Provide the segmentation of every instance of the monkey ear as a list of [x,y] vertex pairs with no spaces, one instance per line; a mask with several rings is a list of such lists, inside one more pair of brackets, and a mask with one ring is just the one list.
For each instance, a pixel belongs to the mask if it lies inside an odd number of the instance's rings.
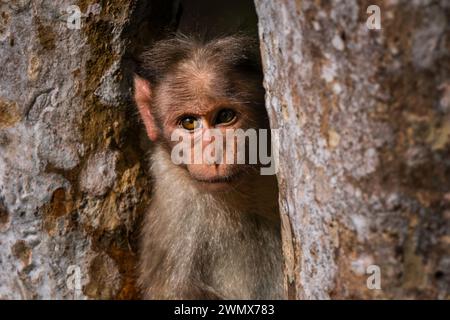
[[158,132],[153,115],[151,113],[151,105],[152,95],[150,85],[148,81],[136,75],[135,74],[134,81],[134,98],[140,114],[146,128],[147,134],[151,141],[156,141],[158,136]]

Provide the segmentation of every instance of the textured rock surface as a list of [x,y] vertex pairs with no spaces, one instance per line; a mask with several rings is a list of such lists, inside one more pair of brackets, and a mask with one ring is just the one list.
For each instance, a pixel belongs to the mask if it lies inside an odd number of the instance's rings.
[[[266,98],[272,126],[280,129],[280,169],[279,176],[288,292],[291,298],[450,298],[450,107],[450,56],[449,1],[441,1],[276,1],[256,0],[265,76]],[[371,3],[381,6],[381,30],[368,30],[366,9]],[[381,290],[369,290],[366,285],[368,265],[379,265],[381,273]]]
[[[84,14],[95,1],[30,0],[10,1],[0,0],[0,59],[1,63],[0,90],[0,299],[23,298],[137,298],[133,275],[136,245],[133,233],[148,199],[150,188],[146,175],[147,166],[141,143],[141,130],[130,102],[130,71],[133,65],[133,54],[160,32],[157,26],[165,26],[170,19],[170,2],[159,1],[97,1],[102,7],[100,13],[82,17],[80,30],[72,30],[67,27],[67,6],[76,4]],[[79,272],[82,291],[76,294],[68,283],[75,267]]]

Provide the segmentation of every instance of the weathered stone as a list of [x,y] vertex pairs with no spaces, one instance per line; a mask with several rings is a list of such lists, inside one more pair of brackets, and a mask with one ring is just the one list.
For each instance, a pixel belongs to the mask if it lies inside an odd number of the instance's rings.
[[[171,1],[72,1],[66,0],[0,1],[0,169],[0,299],[38,299],[135,298],[139,296],[134,281],[136,246],[135,231],[148,201],[150,188],[148,179],[146,153],[143,147],[141,129],[136,117],[131,99],[131,79],[136,55],[170,23],[173,13]],[[67,28],[68,6],[77,4],[83,14],[95,3],[101,3],[102,9],[89,17],[82,16],[80,30]],[[73,282],[73,276],[80,276],[81,291],[68,284]],[[149,26],[148,21],[158,21],[157,25]]]
[[[446,299],[450,298],[449,247],[446,243],[450,225],[445,213],[449,204],[445,199],[450,189],[450,123],[448,83],[450,75],[448,1],[376,1],[381,9],[381,30],[368,30],[366,9],[372,3],[361,1],[278,1],[256,0],[262,55],[265,72],[266,101],[272,127],[280,129],[280,202],[282,211],[284,248],[286,258],[286,286],[290,298],[314,299],[343,298],[437,298]],[[381,290],[370,290],[366,284],[369,265],[380,266]]]

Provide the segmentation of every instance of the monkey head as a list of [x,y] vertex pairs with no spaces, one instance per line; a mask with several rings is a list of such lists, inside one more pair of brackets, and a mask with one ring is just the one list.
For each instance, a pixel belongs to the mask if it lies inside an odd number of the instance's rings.
[[[264,107],[264,93],[258,51],[254,41],[244,36],[231,36],[206,42],[179,36],[172,39],[160,41],[143,54],[143,76],[134,76],[134,97],[148,136],[152,141],[166,147],[170,153],[180,140],[172,141],[175,132],[186,142],[190,149],[189,158],[182,165],[199,186],[211,190],[222,190],[235,186],[242,177],[258,173],[258,164],[236,163],[238,147],[236,136],[231,140],[224,139],[227,134],[238,129],[265,129],[269,127],[266,111]],[[205,159],[205,151],[209,148],[214,159]],[[218,135],[211,135],[212,131],[222,134],[220,142]],[[210,148],[213,143],[222,147],[218,149]],[[245,153],[248,153],[248,140],[245,144]]]

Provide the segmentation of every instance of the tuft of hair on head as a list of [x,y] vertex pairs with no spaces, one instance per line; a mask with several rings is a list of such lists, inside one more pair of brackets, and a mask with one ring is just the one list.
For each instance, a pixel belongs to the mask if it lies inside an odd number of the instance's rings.
[[175,68],[181,63],[187,60],[204,64],[212,64],[220,66],[225,69],[254,74],[261,74],[261,63],[258,42],[255,38],[242,34],[229,35],[212,38],[208,38],[198,35],[187,35],[178,33],[171,37],[158,41],[141,55],[141,72],[142,76],[149,80],[151,84],[155,86],[159,84],[169,72]]

